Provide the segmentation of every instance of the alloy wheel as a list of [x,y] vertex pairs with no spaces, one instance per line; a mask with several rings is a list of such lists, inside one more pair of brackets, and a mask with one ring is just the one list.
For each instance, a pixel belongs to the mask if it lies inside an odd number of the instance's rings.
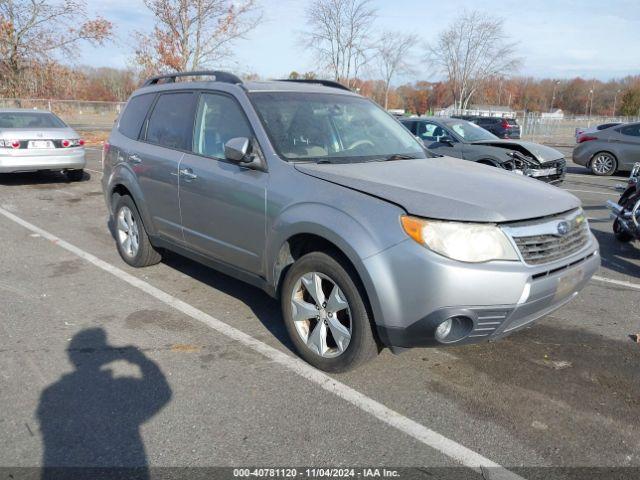
[[118,211],[117,218],[117,233],[118,241],[124,253],[128,256],[132,258],[137,255],[139,248],[139,227],[129,207],[124,206]]
[[615,167],[615,162],[614,158],[610,155],[605,153],[601,153],[594,158],[592,162],[592,167],[593,171],[601,175],[605,175],[611,172]]
[[309,349],[322,357],[329,358],[334,358],[343,354],[350,343],[352,332],[352,320],[349,305],[344,294],[337,284],[328,276],[318,272],[310,272],[303,275],[297,280],[291,296],[292,314],[296,331],[300,338]]

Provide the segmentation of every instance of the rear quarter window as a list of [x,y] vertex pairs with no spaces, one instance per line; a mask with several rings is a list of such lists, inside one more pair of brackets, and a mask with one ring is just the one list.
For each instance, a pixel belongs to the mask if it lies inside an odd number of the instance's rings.
[[118,131],[127,137],[133,139],[138,139],[141,131],[142,126],[147,115],[149,109],[155,97],[155,94],[145,94],[132,97],[127,104],[118,124]]
[[629,125],[624,127],[623,127],[618,130],[621,134],[629,136],[640,137],[640,125]]

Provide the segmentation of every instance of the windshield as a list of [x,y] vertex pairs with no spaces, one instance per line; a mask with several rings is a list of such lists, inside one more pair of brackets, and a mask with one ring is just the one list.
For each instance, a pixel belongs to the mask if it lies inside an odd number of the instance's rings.
[[45,112],[0,112],[0,128],[66,128],[66,126],[61,120],[51,113]]
[[427,155],[418,141],[400,124],[382,109],[369,100],[353,96],[317,93],[283,92],[261,92],[250,94],[250,98],[258,113],[274,147],[280,156],[287,160],[306,161],[354,162],[387,159],[396,156],[411,158],[426,158]]
[[495,140],[499,138],[481,127],[473,123],[465,121],[447,123],[447,127],[466,142],[472,142],[486,140]]

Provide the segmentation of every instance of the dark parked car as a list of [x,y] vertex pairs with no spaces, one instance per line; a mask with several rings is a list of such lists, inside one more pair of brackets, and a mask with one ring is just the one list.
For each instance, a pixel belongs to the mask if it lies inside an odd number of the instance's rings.
[[529,142],[518,140],[504,140],[497,137],[476,124],[456,118],[435,117],[407,118],[400,120],[411,132],[422,140],[424,144],[431,152],[447,156],[451,156],[498,167],[551,183],[560,183],[564,178],[566,171],[566,161],[562,153],[552,148]]
[[471,121],[474,123],[485,129],[500,138],[509,139],[521,139],[521,131],[520,127],[515,119],[508,118],[488,117],[476,117]]
[[579,139],[579,143],[573,151],[573,161],[590,169],[595,175],[608,176],[619,170],[624,171],[630,171],[636,162],[640,162],[640,123],[631,123],[605,129],[595,132],[582,134]]

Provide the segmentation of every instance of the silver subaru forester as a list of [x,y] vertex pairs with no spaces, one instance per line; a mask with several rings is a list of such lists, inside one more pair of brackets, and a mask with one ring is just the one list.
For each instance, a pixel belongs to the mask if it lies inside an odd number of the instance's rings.
[[138,268],[160,262],[163,250],[172,250],[261,288],[280,300],[284,321],[298,354],[313,365],[327,371],[345,371],[372,357],[385,345],[395,351],[410,347],[458,345],[495,339],[520,329],[568,302],[583,288],[600,265],[598,246],[576,197],[556,187],[495,168],[448,157],[432,157],[409,131],[374,103],[330,81],[299,81],[245,82],[226,72],[206,72],[211,81],[178,81],[197,72],[154,77],[133,94],[105,146],[103,186],[118,250],[125,262]]

